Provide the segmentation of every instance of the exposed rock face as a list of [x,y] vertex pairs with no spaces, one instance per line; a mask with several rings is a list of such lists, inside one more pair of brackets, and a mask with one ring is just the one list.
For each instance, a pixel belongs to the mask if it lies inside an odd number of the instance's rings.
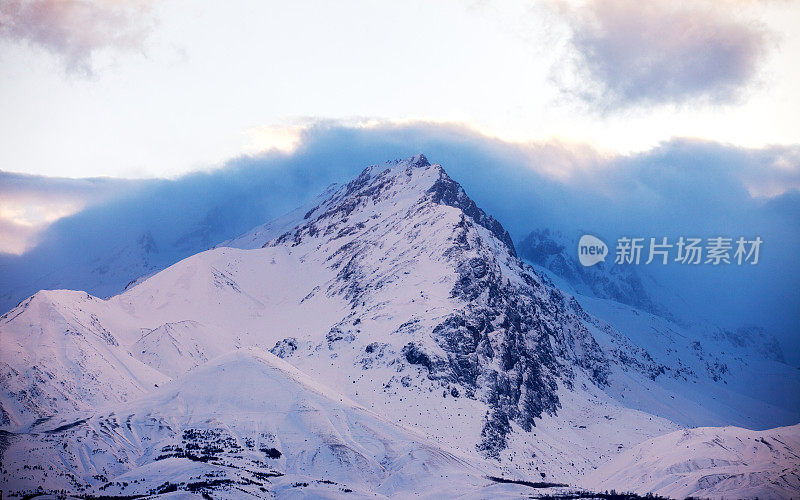
[[500,223],[477,206],[473,200],[468,197],[463,189],[459,184],[448,177],[444,170],[441,170],[439,179],[429,190],[432,202],[451,206],[459,209],[475,223],[484,227],[490,231],[495,237],[506,245],[512,255],[516,257],[516,251],[510,236]]
[[[400,335],[409,330],[428,337],[421,342],[409,342],[401,349],[405,362],[425,368],[427,377],[461,387],[458,393],[490,404],[479,449],[494,457],[504,448],[510,420],[529,431],[544,413],[553,414],[559,409],[558,382],[570,386],[574,369],[585,369],[594,382],[605,384],[609,362],[580,320],[563,294],[546,284],[518,259],[510,236],[498,221],[484,213],[439,165],[432,165],[421,155],[389,167],[370,167],[324,202],[306,213],[302,224],[264,245],[323,248],[325,243],[346,238],[350,240],[331,251],[326,258],[337,272],[336,279],[328,287],[328,292],[345,296],[354,310],[368,308],[376,292],[388,284],[404,278],[402,273],[413,273],[413,262],[398,258],[389,266],[377,257],[382,241],[401,240],[406,247],[397,257],[418,250],[449,269],[453,284],[449,294],[455,308],[427,332],[422,325],[431,318],[410,317],[397,331]],[[429,351],[430,339],[439,348]]]
[[613,266],[611,256],[607,262],[601,262],[591,267],[581,266],[576,257],[577,238],[573,241],[560,232],[542,229],[531,232],[520,244],[520,253],[521,257],[552,272],[566,280],[580,292],[604,299],[609,299],[669,318],[670,314],[654,302],[643,285],[641,277],[632,266]]

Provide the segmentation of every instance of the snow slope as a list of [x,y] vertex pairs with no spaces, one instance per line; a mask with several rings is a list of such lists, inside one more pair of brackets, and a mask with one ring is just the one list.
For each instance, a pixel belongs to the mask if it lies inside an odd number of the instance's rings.
[[[137,401],[111,407],[83,418],[60,416],[33,425],[26,433],[8,435],[3,456],[4,472],[0,485],[4,491],[25,492],[66,490],[85,495],[142,495],[172,491],[213,492],[216,498],[240,498],[244,492],[256,496],[271,494],[285,495],[299,490],[305,496],[322,497],[352,493],[348,497],[392,497],[422,490],[428,497],[474,494],[485,489],[481,496],[532,492],[531,488],[496,485],[485,477],[492,469],[481,463],[428,444],[414,432],[391,423],[342,396],[320,385],[270,353],[256,350],[241,350],[216,359]],[[39,467],[25,469],[32,462]]]
[[14,309],[0,318],[0,423],[4,427],[14,427],[34,418],[46,416],[57,412],[89,409],[109,401],[122,401],[144,394],[156,384],[169,380],[169,376],[135,359],[128,348],[135,341],[136,328],[118,320],[116,308],[111,304],[84,292],[63,291],[42,291],[27,299]]
[[650,440],[624,452],[586,477],[581,484],[599,491],[621,487],[642,494],[653,493],[674,498],[698,497],[705,498],[797,498],[800,490],[800,424],[763,431],[753,431],[736,427],[706,427],[676,431]]

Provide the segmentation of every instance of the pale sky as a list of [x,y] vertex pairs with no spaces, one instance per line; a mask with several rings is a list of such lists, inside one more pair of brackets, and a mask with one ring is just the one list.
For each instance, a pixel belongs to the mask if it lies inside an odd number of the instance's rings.
[[674,137],[691,137],[750,147],[800,144],[800,3],[783,1],[632,2],[627,0],[579,1],[314,1],[272,2],[250,1],[203,2],[184,0],[0,0],[0,170],[52,176],[171,177],[190,171],[220,166],[226,159],[275,147],[291,149],[296,133],[315,121],[332,120],[356,125],[424,120],[462,123],[492,137],[517,142],[557,140],[585,145],[615,155],[645,150]]

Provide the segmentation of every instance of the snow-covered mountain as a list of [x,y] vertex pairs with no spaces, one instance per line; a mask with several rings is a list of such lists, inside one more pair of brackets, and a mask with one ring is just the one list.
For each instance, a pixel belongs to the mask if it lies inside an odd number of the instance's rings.
[[[520,243],[520,253],[523,259],[533,265],[537,273],[547,277],[560,289],[569,293],[603,330],[620,333],[634,345],[647,351],[657,369],[672,376],[653,378],[657,385],[674,387],[675,379],[690,382],[680,389],[680,395],[694,403],[673,405],[668,410],[658,399],[649,402],[639,399],[636,407],[691,426],[736,425],[759,429],[791,424],[797,421],[800,404],[798,369],[788,365],[777,339],[762,328],[755,327],[723,328],[704,318],[686,315],[678,292],[660,285],[645,272],[639,272],[636,267],[603,262],[591,267],[583,267],[577,260],[577,245],[581,232],[570,238],[559,232],[542,229],[533,232]],[[743,407],[757,405],[759,412],[742,411]],[[638,397],[634,388],[626,397]]]
[[520,256],[531,263],[547,270],[563,279],[578,293],[604,299],[608,299],[649,312],[668,316],[669,312],[658,306],[656,302],[650,295],[639,273],[632,266],[614,266],[610,259],[606,262],[600,262],[591,267],[585,267],[580,264],[575,253],[581,235],[577,234],[575,238],[569,238],[559,231],[544,228],[530,232],[520,243]]
[[650,492],[673,498],[699,497],[754,498],[796,498],[800,489],[800,453],[800,429],[796,425],[764,431],[752,431],[735,427],[700,428],[677,431],[650,440],[622,453],[583,480],[584,485],[602,491],[623,483],[632,490],[643,494]]
[[[510,236],[496,220],[482,211],[442,169],[421,156],[368,168],[348,184],[331,187],[309,206],[132,284],[121,294],[102,301],[83,292],[51,291],[37,293],[0,318],[0,412],[3,434],[3,489],[8,492],[65,489],[84,494],[135,494],[179,490],[288,493],[305,484],[309,495],[431,493],[445,496],[469,493],[481,498],[531,494],[530,486],[486,480],[489,474],[521,481],[578,484],[581,478],[620,454],[652,438],[694,425],[775,425],[797,422],[799,407],[773,396],[747,393],[739,382],[755,375],[747,357],[737,361],[704,345],[671,351],[669,338],[681,336],[663,325],[659,316],[641,314],[641,323],[608,320],[612,313],[597,314],[518,258]],[[787,388],[798,387],[798,373],[775,359],[754,367],[779,371]],[[651,328],[659,333],[656,341],[647,340]],[[633,483],[613,486],[618,490],[639,486]]]
[[[243,493],[285,495],[296,490],[317,498],[346,494],[350,497],[366,497],[375,493],[392,497],[423,489],[431,498],[446,493],[483,491],[483,495],[495,495],[521,488],[505,486],[486,479],[493,471],[487,464],[426,443],[423,436],[390,422],[349,399],[314,382],[287,363],[267,352],[242,349],[208,362],[152,394],[133,403],[115,405],[82,418],[57,416],[35,423],[27,433],[9,438],[4,451],[6,475],[14,478],[14,487],[27,492],[63,490],[108,495],[148,495],[183,490],[198,492],[215,491],[216,497],[240,498]],[[36,464],[48,474],[27,473],[30,464]]]

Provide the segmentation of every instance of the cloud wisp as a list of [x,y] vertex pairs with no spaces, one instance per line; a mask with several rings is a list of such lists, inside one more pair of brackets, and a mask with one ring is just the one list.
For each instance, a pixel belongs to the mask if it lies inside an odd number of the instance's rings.
[[12,41],[25,42],[41,47],[61,57],[68,71],[87,74],[92,73],[93,55],[100,50],[108,49],[128,51],[139,49],[151,27],[149,15],[150,0],[3,0],[0,4],[0,38]]
[[644,2],[633,0],[591,0],[578,6],[559,0],[555,3],[571,28],[572,66],[576,80],[583,82],[573,88],[582,98],[606,112],[635,107],[671,104],[680,105],[689,103],[724,104],[740,101],[745,89],[755,81],[766,50],[768,35],[762,25],[734,13],[740,11],[730,2],[657,0]]

